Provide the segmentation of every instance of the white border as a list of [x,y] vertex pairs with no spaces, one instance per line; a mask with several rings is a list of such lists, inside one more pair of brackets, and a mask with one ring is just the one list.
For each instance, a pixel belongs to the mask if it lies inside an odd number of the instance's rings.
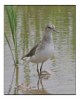
[[72,5],[73,3],[73,5],[79,2],[77,1],[79,0],[27,0],[29,1],[25,0],[20,1],[22,0],[8,0],[6,1],[2,1],[1,4],[6,5],[10,4],[11,5],[57,5],[55,4],[60,5]]
[[[19,100],[26,99],[24,100],[31,99],[41,99],[39,100],[44,99],[42,100],[46,99],[46,100],[50,99],[54,99],[54,100],[58,99],[65,100],[63,99],[71,100],[69,99],[77,100],[79,99],[80,91],[80,0],[2,0],[4,1],[0,0],[0,98],[2,99],[6,99],[4,100],[9,99],[18,99],[19,97]],[[40,95],[40,96],[38,95],[34,96],[36,95],[31,96],[33,95],[28,95],[20,96],[22,95],[18,96],[17,94],[16,98],[14,95],[8,96],[10,95],[4,95],[4,58],[3,60],[4,56],[4,39],[3,41],[4,35],[3,36],[4,32],[4,5],[9,5],[7,4],[16,5],[38,5],[36,4],[41,5],[76,5],[76,95],[68,95],[70,96],[66,95],[43,95],[45,96]]]

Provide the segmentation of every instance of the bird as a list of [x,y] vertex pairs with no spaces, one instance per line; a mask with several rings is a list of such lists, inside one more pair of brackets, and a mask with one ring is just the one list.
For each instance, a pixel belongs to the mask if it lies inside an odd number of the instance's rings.
[[[37,65],[37,69],[38,75],[41,75],[42,69],[42,67],[45,61],[47,61],[50,57],[51,59],[53,55],[54,57],[54,45],[52,35],[53,32],[57,32],[55,26],[56,25],[54,25],[50,23],[46,25],[45,30],[43,34],[42,40],[37,43],[28,53],[21,58],[22,59],[26,58],[24,57],[29,57],[29,62],[36,63]],[[38,64],[41,63],[40,71],[38,68]]]

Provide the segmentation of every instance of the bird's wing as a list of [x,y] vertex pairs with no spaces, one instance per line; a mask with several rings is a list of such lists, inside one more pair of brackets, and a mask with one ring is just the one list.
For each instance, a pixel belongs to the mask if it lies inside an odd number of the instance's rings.
[[22,59],[26,57],[33,57],[31,56],[35,55],[36,50],[40,43],[40,42],[34,46],[30,51],[30,52],[21,58]]
[[38,44],[36,44],[30,51],[26,56],[26,57],[30,57],[34,55],[35,55],[36,49],[38,46]]

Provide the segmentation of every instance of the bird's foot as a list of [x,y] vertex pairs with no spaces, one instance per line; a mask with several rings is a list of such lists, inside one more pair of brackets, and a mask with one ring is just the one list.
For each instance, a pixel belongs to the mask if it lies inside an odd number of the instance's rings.
[[39,75],[40,78],[47,79],[50,77],[50,73],[46,71],[41,71]]

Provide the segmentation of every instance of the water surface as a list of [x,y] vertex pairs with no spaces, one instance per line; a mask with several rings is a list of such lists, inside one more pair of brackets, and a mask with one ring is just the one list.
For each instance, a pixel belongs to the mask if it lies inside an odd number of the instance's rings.
[[[75,6],[13,6],[17,16],[17,30],[16,35],[17,33],[18,54],[19,64],[18,63],[19,68],[18,87],[18,94],[75,94],[75,71],[75,53],[76,45],[75,47],[76,31],[76,18],[75,20],[76,14],[76,10]],[[57,31],[59,31],[59,33],[53,33],[54,49],[55,47],[54,56],[56,56],[46,61],[43,66],[43,71],[46,71],[50,74],[42,76],[40,80],[39,80],[36,69],[36,64],[31,63],[27,63],[27,59],[25,60],[21,60],[21,57],[27,53],[39,40],[41,40],[44,30],[45,26],[48,23],[53,23],[56,27]],[[14,69],[14,64],[10,50],[5,38],[4,43],[4,48],[5,56],[4,54],[5,63],[4,72],[5,76],[4,85],[4,93],[7,94],[9,94],[8,93],[12,79],[12,77]],[[12,39],[11,32],[5,8],[4,11],[5,11],[4,22],[4,30],[6,33],[11,44],[13,52],[14,52],[13,42]],[[17,76],[14,76],[14,78],[11,91],[10,94],[14,94],[15,92],[15,77]]]

